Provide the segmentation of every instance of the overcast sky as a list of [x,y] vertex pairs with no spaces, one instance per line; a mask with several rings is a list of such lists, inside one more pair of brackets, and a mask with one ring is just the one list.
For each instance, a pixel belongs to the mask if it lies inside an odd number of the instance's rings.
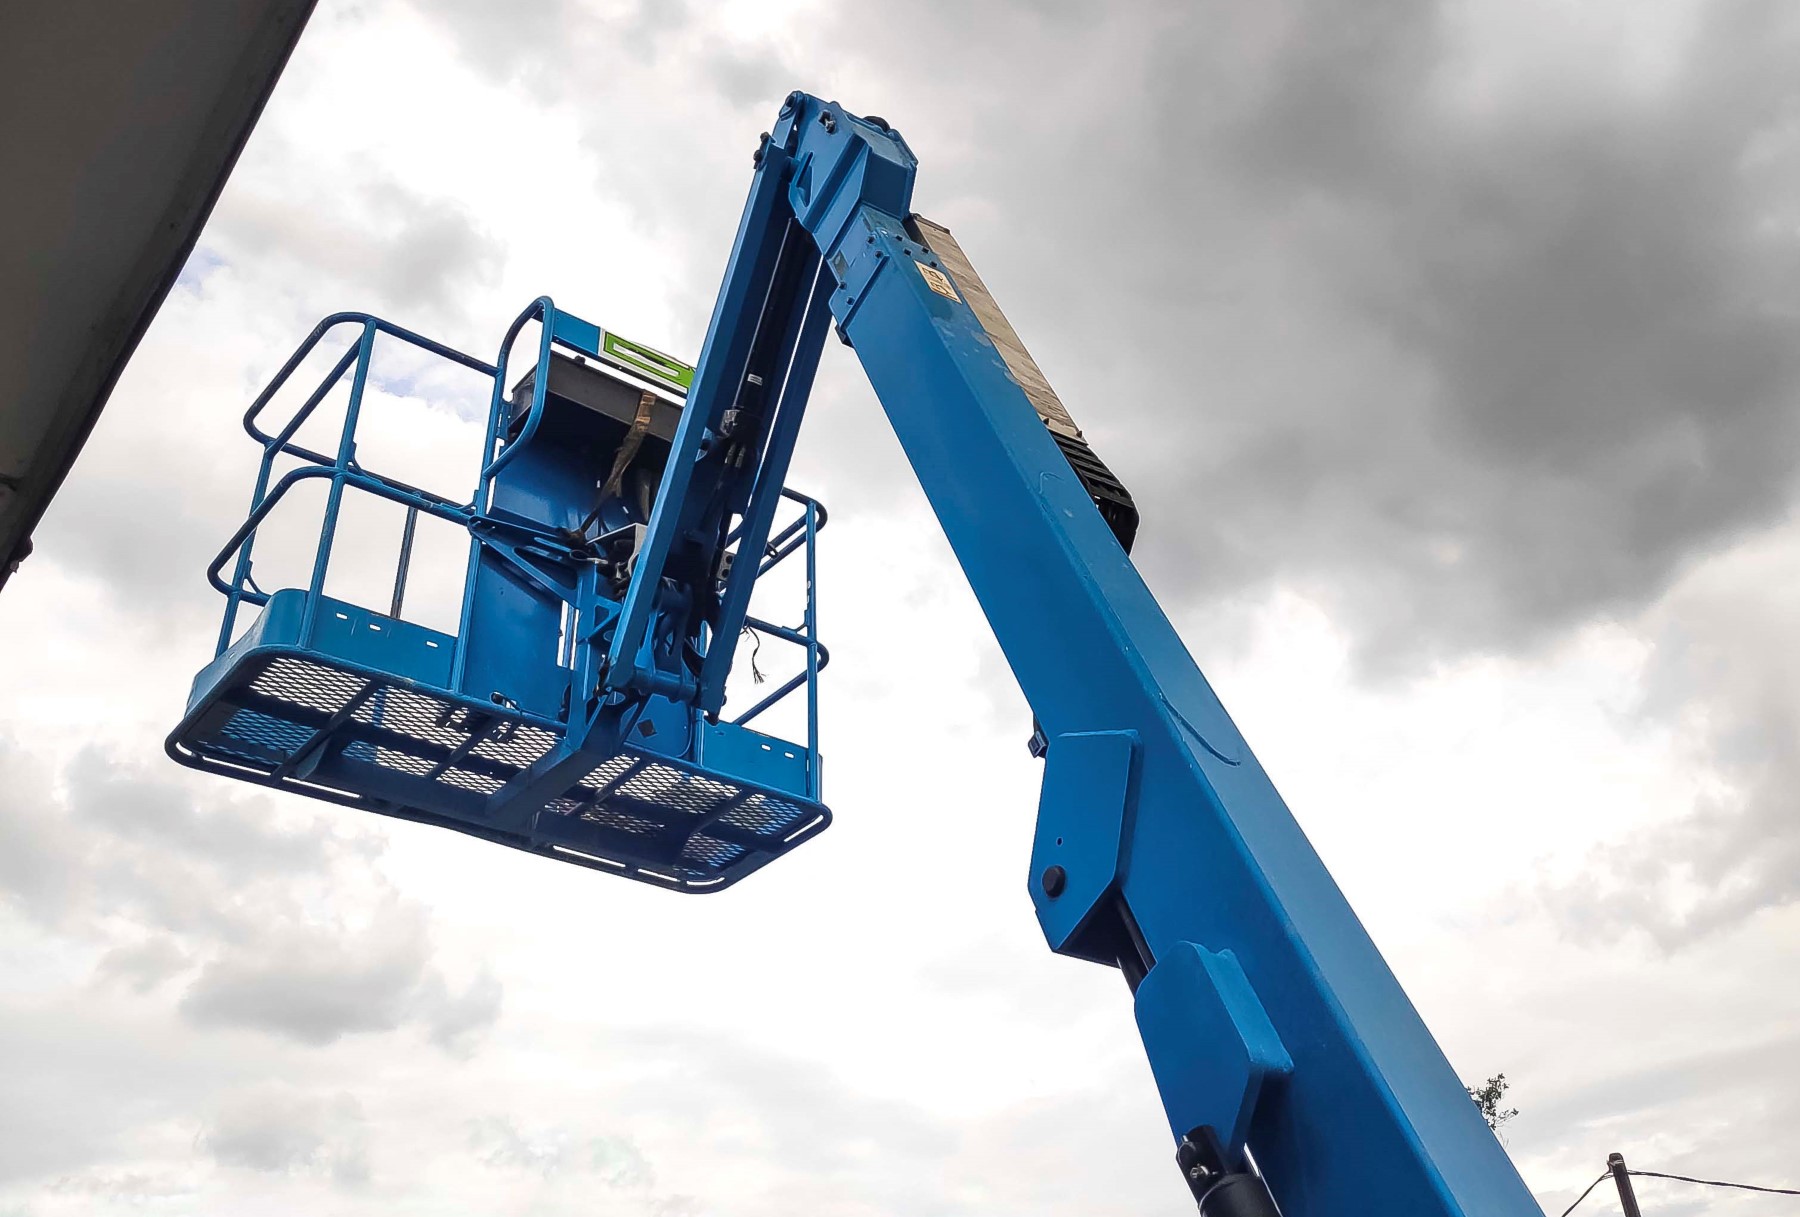
[[[762,132],[793,87],[893,121],[922,159],[916,205],[953,228],[1061,395],[1145,512],[1138,563],[1466,1081],[1506,1071],[1520,1112],[1505,1139],[1528,1184],[1558,1214],[1617,1149],[1643,1168],[1793,1185],[1800,1118],[1800,540],[1800,11],[1777,2],[1478,0],[1287,3],[650,3],[323,0],[206,231],[0,605],[0,1213],[470,1213],[874,1217],[1191,1213],[1118,974],[1048,954],[1023,891],[1039,771],[1023,749],[1030,718],[849,351],[831,343],[792,480],[834,509],[821,560],[829,833],[722,897],[682,898],[458,837],[189,774],[160,751],[218,628],[202,568],[245,510],[255,454],[235,420],[318,316],[364,308],[483,356],[534,295],[675,354],[696,354]],[[466,394],[426,377],[384,379],[372,441],[463,495],[475,452]],[[1779,1202],[1644,1180],[1639,1191],[1657,1217],[1779,1213]]]

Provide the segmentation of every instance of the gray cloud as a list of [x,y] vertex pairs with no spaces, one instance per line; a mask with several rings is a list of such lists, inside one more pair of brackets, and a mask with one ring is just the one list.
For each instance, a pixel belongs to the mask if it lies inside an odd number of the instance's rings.
[[[723,259],[753,133],[744,106],[774,107],[787,87],[812,87],[899,122],[923,158],[918,206],[953,223],[1100,450],[1139,495],[1146,515],[1140,564],[1173,601],[1211,612],[1282,582],[1315,596],[1354,637],[1366,668],[1403,671],[1463,652],[1530,649],[1596,614],[1630,613],[1656,597],[1690,556],[1778,516],[1790,499],[1800,436],[1800,251],[1790,199],[1800,168],[1792,69],[1800,48],[1777,6],[1728,0],[1708,7],[1661,75],[1629,87],[1588,79],[1480,84],[1477,59],[1492,49],[1429,0],[1386,0],[1353,13],[1305,2],[1272,10],[1135,3],[1128,19],[1075,5],[956,6],[913,0],[882,19],[933,38],[919,61],[862,45],[867,12],[838,9],[806,48],[780,54],[635,15],[624,39],[579,20],[558,40],[533,33],[568,6],[533,4],[504,36],[484,14],[454,9],[447,25],[474,62],[504,76],[531,69],[566,82],[602,180],[625,164],[659,185],[618,192],[690,256],[672,268],[697,341]],[[894,466],[850,361],[834,350],[803,456],[863,511],[892,503]],[[674,97],[647,87],[656,72],[688,74],[707,64],[745,67],[699,72],[720,94]],[[577,61],[646,76],[622,112],[615,75],[574,72]]]
[[106,951],[96,967],[96,976],[102,980],[119,983],[140,994],[146,993],[189,969],[193,962],[191,955],[169,936],[156,935],[135,943],[123,944]]
[[[229,263],[241,253],[269,259],[275,270],[305,277],[310,292],[322,276],[354,284],[363,307],[388,315],[435,318],[457,313],[456,302],[497,277],[505,256],[499,239],[482,229],[466,207],[452,198],[426,197],[372,167],[349,182],[305,179],[283,183],[281,192],[257,188],[255,176],[234,177],[234,189],[226,193],[206,231],[208,246]],[[261,154],[274,160],[282,157],[277,136],[260,143]]]
[[0,769],[6,776],[0,838],[7,863],[0,870],[0,896],[49,926],[75,926],[119,912],[142,920],[141,924],[230,940],[240,936],[244,915],[260,898],[279,897],[283,878],[302,882],[335,865],[379,850],[379,838],[332,835],[321,818],[294,823],[274,815],[265,800],[229,796],[202,803],[172,774],[155,777],[116,763],[102,749],[86,749],[67,767],[59,790],[13,741],[0,739]]
[[499,1017],[498,983],[484,976],[466,994],[455,997],[431,967],[433,948],[423,914],[394,900],[376,909],[372,924],[357,933],[338,923],[315,925],[291,922],[273,926],[205,964],[181,1000],[180,1011],[201,1026],[238,1026],[270,1032],[313,1045],[329,1044],[346,1034],[391,1031],[412,1020],[421,1021],[440,1045],[452,1047],[472,1041]]
[[[1193,1206],[1176,1173],[1166,1169],[1166,1128],[1149,1095],[1147,1070],[1140,1066],[1142,1089],[1122,1084],[1015,1102],[974,1114],[944,1109],[934,1103],[883,1098],[860,1091],[814,1061],[777,1053],[717,1033],[661,1028],[635,1033],[629,1045],[659,1067],[629,1086],[622,1099],[642,1119],[674,1119],[705,1141],[771,1161],[804,1163],[804,1169],[765,1191],[746,1190],[736,1197],[744,1214],[808,1211],[841,1213],[912,1212],[975,1215],[1002,1207],[1041,1212],[1121,1211],[1176,1214]],[[1102,1131],[1133,1150],[1099,1155],[1089,1152]],[[1005,1163],[1006,1180],[994,1179],[996,1163]],[[1124,1129],[1136,1129],[1137,1137],[1117,1136]]]
[[1641,624],[1655,643],[1642,715],[1651,722],[1671,724],[1701,789],[1691,813],[1645,827],[1595,853],[1581,876],[1543,889],[1550,908],[1569,933],[1613,938],[1639,931],[1665,949],[1676,949],[1739,923],[1759,911],[1800,902],[1800,682],[1792,635],[1800,603],[1800,556],[1791,545],[1764,542],[1716,562],[1686,579]]
[[[643,230],[661,235],[667,282],[650,285],[675,297],[686,319],[672,341],[675,349],[698,354],[748,183],[757,136],[807,69],[793,65],[797,51],[782,35],[732,37],[688,3],[643,0],[598,14],[575,0],[535,0],[507,6],[503,15],[476,0],[459,0],[446,7],[431,5],[430,16],[449,34],[469,66],[499,82],[527,84],[537,95],[568,105],[581,139],[569,152],[590,164],[609,201],[621,202]],[[579,310],[581,283],[545,283],[544,288]]]
[[69,898],[78,878],[75,856],[62,845],[56,830],[58,823],[48,817],[53,805],[48,771],[36,759],[6,739],[0,737],[0,791],[4,791],[4,814],[0,814],[0,890],[12,904],[39,915],[54,915]]
[[372,831],[336,831],[329,822],[336,813],[280,814],[268,798],[237,795],[210,781],[204,801],[186,781],[119,765],[97,749],[86,750],[67,769],[60,792],[10,744],[0,741],[5,804],[0,809],[0,898],[47,927],[104,943],[95,977],[143,994],[197,967],[178,1004],[180,1012],[201,1027],[246,1027],[317,1046],[349,1034],[386,1032],[413,1025],[447,1053],[467,1055],[500,1016],[501,984],[485,971],[460,988],[452,986],[436,963],[436,944],[425,912],[404,900],[372,866],[383,840]]
[[[953,222],[1076,414],[1145,506],[1143,567],[1178,598],[1214,604],[1278,580],[1307,589],[1357,635],[1364,660],[1407,664],[1466,650],[1522,648],[1597,612],[1626,611],[1656,596],[1685,557],[1779,514],[1794,474],[1800,250],[1792,228],[1794,32],[1772,5],[1712,5],[1664,78],[1633,91],[1500,85],[1498,102],[1462,99],[1467,53],[1449,10],[1421,0],[1391,0],[1350,10],[1303,3],[1275,10],[1139,4],[1127,22],[1018,5],[988,7],[961,36],[933,44],[934,75],[979,83],[946,106],[913,82],[912,64],[870,60],[851,105],[886,106],[923,157],[918,205]],[[897,19],[923,32],[965,22],[965,13],[921,0]]]
[[[904,1160],[943,1158],[956,1148],[955,1133],[946,1123],[911,1105],[853,1094],[812,1061],[764,1052],[728,1038],[679,1029],[640,1032],[634,1036],[646,1059],[673,1063],[674,1077],[662,1076],[646,1082],[645,1087],[666,1090],[672,1083],[687,1096],[682,1102],[722,1112],[751,1110],[763,1125],[758,1135],[779,1160],[806,1161],[811,1172],[822,1180],[857,1173],[861,1183],[878,1147],[899,1174]],[[896,1195],[895,1210],[909,1208]]]
[[571,35],[579,31],[586,17],[572,0],[531,0],[499,7],[476,0],[447,0],[429,10],[458,40],[465,55],[497,79],[523,84],[547,94],[550,100],[558,99],[568,82],[569,57],[566,50]]
[[381,847],[370,838],[348,841],[333,836],[326,820],[314,818],[296,824],[270,813],[265,799],[243,797],[235,789],[231,798],[202,800],[168,774],[168,780],[146,780],[146,774],[115,763],[101,750],[88,749],[65,774],[69,801],[81,821],[122,842],[174,853],[240,880],[302,872],[327,866],[343,849],[373,851]]
[[[1552,95],[1499,114],[1457,115],[1438,96],[1451,57],[1433,8],[1393,2],[1357,13],[1302,12],[1265,66],[1256,107],[1214,132],[1211,143],[1235,188],[1263,207],[1292,253],[1314,262],[1321,307],[1353,342],[1388,347],[1388,375],[1304,402],[1277,400],[1269,428],[1216,466],[1220,520],[1237,497],[1275,500],[1271,525],[1238,540],[1345,580],[1356,620],[1379,646],[1504,645],[1657,594],[1684,557],[1741,528],[1774,519],[1790,493],[1795,447],[1799,242],[1768,230],[1782,203],[1773,183],[1743,162],[1787,120],[1795,46],[1770,9],[1731,4],[1712,9],[1672,81],[1647,100]],[[1214,545],[1188,551],[1200,567]]]
[[366,1183],[370,1176],[368,1139],[361,1106],[350,1094],[316,1095],[278,1086],[265,1086],[234,1096],[224,1104],[201,1136],[202,1147],[221,1165],[266,1173],[320,1172],[342,1186]]
[[180,436],[166,433],[159,444],[136,450],[133,469],[121,478],[84,482],[77,493],[59,496],[39,529],[40,548],[50,561],[90,578],[110,601],[159,627],[165,636],[172,636],[178,622],[216,616],[222,603],[206,586],[203,571],[231,530],[220,523],[246,510],[248,475],[235,487],[216,477],[174,479],[172,472],[187,463]]
[[727,103],[738,110],[754,114],[760,110],[772,115],[792,89],[799,74],[776,45],[769,43],[746,47],[716,40],[702,53],[705,75]]
[[604,61],[608,67],[656,69],[673,44],[693,30],[693,7],[685,0],[641,0],[600,17],[575,0],[525,0],[499,11],[476,0],[451,0],[448,4],[430,6],[429,13],[457,42],[470,65],[500,81],[526,83],[557,101],[590,88],[581,65]]
[[[1643,1054],[1637,1067],[1606,1069],[1554,1095],[1522,1099],[1532,1126],[1521,1131],[1515,1153],[1587,1147],[1596,1174],[1604,1154],[1618,1147],[1636,1167],[1708,1178],[1729,1178],[1792,1187],[1792,1145],[1782,1136],[1748,1135],[1707,1140],[1685,1137],[1663,1141],[1648,1130],[1673,1127],[1695,1129],[1719,1125],[1721,1112],[1731,1111],[1753,1129],[1786,1129],[1800,1116],[1800,1101],[1787,1091],[1770,1091],[1762,1084],[1768,1077],[1791,1077],[1800,1064],[1800,1039],[1789,1033],[1716,1046],[1677,1047],[1667,1043],[1660,1052]],[[1758,1207],[1735,1208],[1729,1195],[1684,1184],[1646,1179],[1638,1181],[1640,1202],[1658,1214],[1758,1212]],[[1550,1211],[1559,1212],[1587,1180],[1568,1179],[1573,1186]]]
[[441,1049],[457,1056],[469,1056],[483,1037],[500,1017],[505,987],[490,973],[484,971],[473,978],[460,994],[452,993],[439,973],[426,973],[414,1006],[415,1015],[423,1019],[430,1040]]

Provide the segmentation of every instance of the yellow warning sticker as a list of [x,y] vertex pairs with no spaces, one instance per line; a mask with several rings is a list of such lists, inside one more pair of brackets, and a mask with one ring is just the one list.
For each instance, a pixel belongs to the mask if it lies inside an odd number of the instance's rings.
[[941,270],[922,262],[915,262],[915,265],[932,291],[960,303],[960,298],[950,278]]

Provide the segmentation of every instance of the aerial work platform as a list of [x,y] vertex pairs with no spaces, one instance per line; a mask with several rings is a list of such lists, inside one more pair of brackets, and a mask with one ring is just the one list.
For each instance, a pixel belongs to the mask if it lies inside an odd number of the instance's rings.
[[[802,624],[793,629],[747,617],[749,631],[801,648],[801,671],[732,720],[658,693],[629,697],[601,688],[604,643],[610,639],[692,376],[686,365],[585,323],[541,299],[519,316],[493,366],[372,317],[345,313],[323,321],[244,417],[264,451],[249,516],[208,571],[228,603],[216,658],[197,675],[187,711],[167,747],[183,764],[447,829],[684,891],[718,891],[825,829],[831,814],[818,799],[817,678],[829,655],[815,638],[815,543],[826,514],[815,501],[782,489],[791,520],[757,545],[759,575],[797,555],[806,565]],[[461,505],[361,467],[356,445],[377,334],[492,379],[487,438],[474,497]],[[391,603],[377,608],[324,594],[346,494],[374,495],[406,509]],[[466,527],[470,551],[458,633],[437,631],[402,617],[414,533],[421,513]],[[329,485],[309,586],[265,591],[253,579],[256,534],[297,485],[318,478]],[[287,422],[271,435],[259,421],[266,407],[329,331],[360,325],[357,340]],[[294,437],[332,390],[347,380],[350,394],[335,456],[304,448]],[[790,742],[747,725],[793,693],[806,698],[806,740]],[[644,645],[678,683],[705,656],[672,644],[674,630],[657,631]],[[507,353],[529,322],[542,327],[536,363],[505,393]],[[710,642],[705,606],[673,603],[664,615],[700,617],[698,637]],[[262,611],[238,633],[243,605]],[[295,468],[276,480],[280,458]]]
[[[1031,750],[1044,761],[1027,891],[1050,949],[1117,968],[1125,981],[1185,1182],[1204,1217],[1525,1217],[1540,1211],[1128,554],[1139,518],[1131,495],[1096,455],[949,232],[914,214],[915,156],[887,122],[794,92],[754,152],[755,173],[699,360],[693,369],[537,302],[515,321],[491,366],[359,314],[327,319],[361,328],[325,384],[350,377],[349,407],[335,456],[294,441],[323,388],[272,436],[257,424],[267,393],[245,419],[264,452],[251,513],[211,570],[228,607],[217,650],[169,747],[186,764],[433,824],[684,891],[718,890],[820,832],[830,820],[819,796],[814,555],[823,509],[783,485],[825,338],[833,331],[855,353],[1036,718]],[[463,504],[370,472],[358,459],[356,430],[376,335],[458,365],[491,389],[475,494]],[[341,504],[350,492],[404,507],[405,525],[389,609],[325,589]],[[453,631],[436,632],[402,611],[414,523],[429,518],[467,532],[468,563]],[[288,489],[312,478],[329,487],[311,576],[265,593],[252,577],[251,544]],[[743,631],[798,647],[800,670],[734,718],[724,714]],[[800,625],[780,627],[751,613],[752,592],[798,553],[806,576]],[[805,730],[765,734],[762,712],[804,688]],[[530,322],[542,326],[536,362],[508,391],[507,354]],[[282,383],[317,342],[321,328],[276,380]],[[935,837],[939,849],[964,845],[954,828]],[[236,623],[243,603],[262,609],[256,623]],[[926,774],[910,800],[939,794]]]

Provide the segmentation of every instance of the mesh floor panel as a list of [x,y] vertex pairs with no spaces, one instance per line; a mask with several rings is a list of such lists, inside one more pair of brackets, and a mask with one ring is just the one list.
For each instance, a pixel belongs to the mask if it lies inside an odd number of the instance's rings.
[[478,707],[337,667],[319,659],[252,653],[220,679],[172,737],[181,760],[224,762],[243,775],[319,797],[322,787],[361,807],[468,832],[488,839],[657,883],[699,890],[722,887],[817,832],[829,822],[829,812],[806,797],[778,794],[659,755],[628,750],[600,762],[521,828],[505,815],[506,797],[492,798],[557,746],[558,733],[494,707]]

